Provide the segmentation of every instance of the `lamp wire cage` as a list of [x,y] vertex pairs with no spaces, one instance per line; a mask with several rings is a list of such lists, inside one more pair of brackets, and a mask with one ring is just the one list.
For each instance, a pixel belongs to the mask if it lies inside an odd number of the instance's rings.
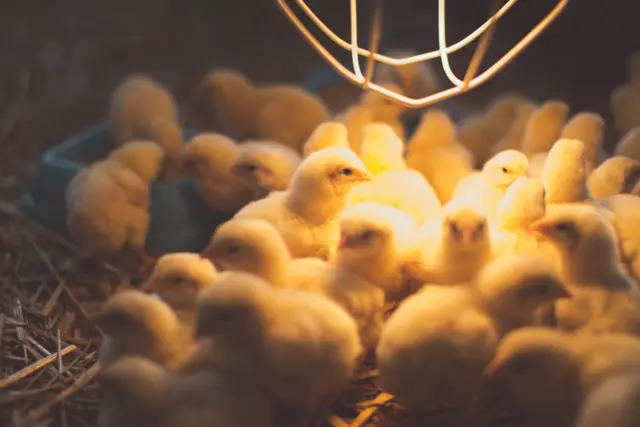
[[[352,71],[339,62],[317,39],[294,12],[289,5],[287,0],[276,0],[278,5],[307,41],[322,57],[331,66],[348,80],[364,89],[375,91],[408,107],[417,108],[424,107],[461,94],[486,82],[495,75],[527,47],[558,17],[568,4],[570,0],[559,0],[543,19],[506,53],[492,65],[478,75],[480,65],[490,45],[498,22],[519,0],[492,0],[489,16],[485,22],[463,39],[452,45],[446,45],[446,0],[438,0],[438,50],[403,58],[392,58],[378,52],[383,22],[383,0],[366,0],[375,3],[370,24],[369,48],[365,49],[358,44],[358,0],[350,0],[350,41],[346,41],[333,32],[313,11],[304,0],[294,0],[305,15],[317,27],[335,44],[351,53]],[[408,65],[430,60],[439,58],[446,76],[453,86],[449,88],[421,98],[411,98],[384,87],[372,81],[376,63],[380,62],[394,66]],[[462,79],[458,78],[451,68],[448,56],[480,38],[479,40]],[[360,55],[367,59],[364,74],[360,65]]]

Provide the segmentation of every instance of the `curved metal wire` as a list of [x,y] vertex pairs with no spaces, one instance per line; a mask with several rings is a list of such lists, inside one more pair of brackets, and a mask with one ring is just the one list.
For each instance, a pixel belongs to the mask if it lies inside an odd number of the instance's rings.
[[[350,81],[366,89],[372,90],[388,97],[406,106],[418,108],[461,94],[486,82],[517,56],[557,18],[567,5],[570,0],[559,0],[554,8],[525,36],[497,61],[480,75],[476,76],[481,60],[489,46],[497,21],[519,0],[509,0],[492,14],[486,22],[462,40],[448,47],[446,43],[446,0],[438,0],[438,32],[439,50],[404,58],[391,58],[376,52],[378,46],[372,46],[368,51],[358,45],[358,37],[357,0],[350,0],[350,19],[351,23],[350,42],[340,39],[308,6],[304,0],[295,0],[301,9],[309,18],[329,39],[342,48],[351,52],[353,71],[349,70],[336,59],[317,39],[290,8],[286,0],[276,0],[278,5],[307,41],[334,69]],[[450,88],[419,99],[410,98],[387,89],[369,80],[376,61],[394,65],[405,65],[432,59],[439,57],[446,75],[454,86]],[[464,47],[482,35],[462,81],[451,70],[447,55]],[[374,19],[370,40],[374,42],[379,39],[381,29],[381,1],[377,1]],[[363,75],[359,60],[360,55],[368,58],[367,76]]]

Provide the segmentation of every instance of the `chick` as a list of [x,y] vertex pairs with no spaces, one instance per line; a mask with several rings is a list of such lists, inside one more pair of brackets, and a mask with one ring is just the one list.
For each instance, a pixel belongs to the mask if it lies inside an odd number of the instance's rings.
[[[440,85],[436,74],[428,61],[396,66],[380,62],[376,68],[375,81],[381,83],[392,83],[400,86],[404,94],[412,98],[419,99],[430,95],[436,92]],[[404,58],[416,55],[418,53],[410,49],[395,49],[386,53],[387,56],[397,58]]]
[[531,102],[527,102],[517,107],[514,118],[508,130],[501,139],[492,146],[489,155],[492,156],[502,151],[512,149],[521,149],[527,124],[531,116],[536,109],[536,104]]
[[213,372],[203,372],[187,375],[179,375],[166,371],[162,366],[142,357],[129,356],[121,359],[106,369],[102,374],[100,382],[104,393],[104,401],[100,416],[100,427],[167,427],[221,425],[233,427],[274,427],[272,407],[264,394],[251,385]]
[[610,104],[610,108],[613,116],[614,127],[619,137],[622,137],[635,127],[640,127],[640,86],[636,83],[629,83],[616,88],[612,93],[609,100]]
[[614,156],[625,156],[634,160],[640,162],[640,126],[631,129],[619,140],[615,147],[614,152]]
[[153,259],[145,252],[145,243],[149,226],[149,187],[151,182],[159,173],[165,152],[155,143],[143,141],[134,141],[114,150],[106,160],[96,163],[77,174],[70,182],[66,190],[65,199],[67,211],[67,227],[72,238],[92,256],[103,257],[117,253],[127,245],[137,252],[143,262],[149,262]]
[[591,199],[587,186],[587,175],[584,144],[580,140],[566,139],[560,139],[553,146],[549,152],[542,169],[541,180],[545,190],[545,201],[547,205],[554,204],[583,202]]
[[597,200],[601,200],[613,195],[626,193],[630,193],[640,179],[640,162],[621,155],[617,155],[608,159],[592,172],[588,179],[587,184],[588,189],[593,198]]
[[[472,153],[477,165],[481,167],[490,157],[490,151],[495,144],[508,132],[516,116],[516,111],[520,106],[529,104],[530,102],[520,94],[516,92],[507,92],[498,97],[488,104],[482,112],[471,116],[460,124],[457,135],[460,142]],[[507,148],[520,148],[516,146]]]
[[585,155],[585,160],[587,173],[591,173],[592,170],[596,168],[599,162],[605,133],[605,121],[599,114],[588,112],[581,112],[576,114],[565,124],[560,135],[560,139],[572,139],[581,141],[584,145]]
[[308,157],[312,153],[329,147],[350,148],[346,126],[339,122],[333,121],[329,121],[321,124],[315,129],[303,145],[302,153],[304,158]]
[[153,296],[137,291],[122,291],[109,298],[105,303],[101,311],[95,318],[95,322],[105,333],[99,352],[100,363],[104,368],[126,355],[137,355],[145,357],[166,366],[174,366],[182,361],[193,347],[193,341],[189,325],[181,323],[175,313],[167,304]]
[[365,126],[363,130],[363,140],[358,154],[361,159],[367,168],[374,176],[386,171],[396,169],[405,169],[407,168],[404,158],[404,143],[396,134],[390,126],[382,123],[372,123]]
[[196,300],[198,293],[204,288],[211,285],[215,280],[217,273],[216,269],[212,263],[198,254],[185,252],[181,253],[172,253],[161,256],[154,267],[152,273],[143,285],[143,290],[154,293],[175,311],[181,322],[192,324]]
[[[426,409],[435,402],[443,402],[459,409],[468,410],[480,391],[483,370],[490,360],[501,336],[521,323],[534,321],[536,312],[556,299],[566,296],[566,292],[548,266],[526,256],[513,255],[497,261],[481,276],[476,288],[464,286],[448,287],[427,286],[416,294],[406,299],[391,316],[384,327],[376,353],[381,387],[398,397],[401,402],[411,408]],[[515,271],[517,276],[510,277]]]
[[239,146],[239,153],[233,168],[234,173],[248,182],[254,190],[255,199],[263,198],[272,191],[282,191],[288,188],[291,178],[301,161],[300,155],[290,148],[276,142],[268,141],[247,141]]
[[640,234],[637,230],[638,216],[640,213],[640,199],[637,195],[619,194],[607,198],[602,201],[602,206],[607,209],[604,213],[610,221],[615,229],[621,253],[622,260],[633,277],[636,281],[640,280]]
[[349,192],[347,200],[349,205],[365,202],[371,202],[396,208],[411,215],[416,223],[420,225],[437,216],[441,211],[442,206],[434,190],[421,173],[411,169],[393,169],[381,173],[373,177],[371,181],[359,184]]
[[531,115],[527,124],[522,145],[522,151],[529,157],[537,153],[545,153],[550,150],[553,145],[559,138],[569,113],[569,106],[564,102],[557,100],[549,100],[538,107]]
[[295,85],[256,85],[240,72],[228,69],[213,70],[204,77],[198,88],[200,101],[212,114],[216,129],[238,139],[256,138],[277,141],[301,153],[303,144],[319,124],[328,119],[328,109],[317,95],[310,93]]
[[121,145],[134,140],[150,140],[160,145],[167,154],[167,162],[165,166],[165,177],[172,179],[178,177],[181,169],[180,160],[180,152],[184,143],[175,100],[168,90],[149,76],[141,74],[135,74],[129,76],[120,83],[114,92],[111,100],[109,114],[109,124],[117,144]]
[[531,230],[541,234],[552,242],[558,250],[563,278],[568,283],[598,283],[608,289],[618,289],[630,291],[635,288],[634,283],[619,265],[620,255],[616,233],[614,228],[604,216],[593,206],[581,204],[562,204],[548,206],[545,216],[531,225]]
[[359,104],[356,104],[349,107],[335,118],[346,126],[349,145],[354,152],[359,152],[363,137],[363,132],[364,126],[374,122],[373,118],[373,114],[371,110]]
[[359,183],[370,180],[371,176],[362,162],[351,150],[342,148],[327,148],[311,154],[303,160],[292,178],[290,188],[284,192],[272,193],[269,197],[248,204],[236,214],[234,218],[246,218],[263,219],[273,224],[283,236],[291,254],[294,258],[315,257],[328,260],[337,247],[339,236],[339,217],[345,206],[348,192]]
[[443,212],[440,216],[423,224],[418,237],[422,243],[421,259],[410,266],[411,275],[436,284],[456,284],[470,281],[484,265],[494,258],[494,250],[490,225],[485,213],[477,205],[459,200],[454,200],[443,207]]
[[510,185],[519,178],[526,176],[528,167],[528,160],[526,156],[517,150],[507,150],[497,154],[487,161],[482,169],[481,173],[468,176],[459,182],[453,194],[453,199],[459,199],[466,198],[472,200],[476,200],[491,216],[495,215],[496,210]]
[[406,162],[409,167],[422,173],[434,189],[441,203],[447,203],[452,197],[455,187],[461,179],[472,173],[474,161],[472,155],[467,149],[456,141],[456,127],[445,111],[432,109],[423,114],[420,124],[410,139],[406,153]]
[[[406,109],[406,107],[398,102],[372,90],[365,90],[360,97],[359,104],[363,107],[371,111],[373,122],[380,122],[389,125],[400,139],[404,140],[406,136],[406,132],[403,124],[401,120],[401,116]],[[380,85],[393,92],[399,93],[403,93],[402,88],[396,84],[386,83]]]
[[[328,299],[311,293],[276,291],[258,277],[246,273],[226,272],[220,275],[215,285],[204,290],[198,302],[196,336],[202,339],[209,337],[211,346],[205,344],[188,369],[195,369],[201,364],[211,366],[223,373],[251,379],[262,386],[280,404],[299,408],[306,418],[312,415],[328,396],[340,391],[349,381],[362,350],[355,321],[340,306]],[[298,425],[308,425],[308,419]]]
[[612,427],[632,427],[640,424],[640,414],[638,410],[640,393],[640,374],[637,370],[632,373],[625,373],[611,376],[590,391],[581,408],[575,426],[579,427],[597,427],[606,425]]
[[203,198],[210,208],[219,214],[232,214],[252,200],[255,196],[251,185],[234,173],[234,166],[239,158],[240,150],[237,144],[229,138],[219,133],[204,133],[194,137],[185,147],[182,154],[185,166],[189,175],[193,175]]
[[596,336],[588,335],[570,335],[552,329],[535,327],[516,330],[504,337],[497,349],[494,358],[485,371],[485,376],[490,379],[498,380],[505,385],[518,409],[532,421],[539,425],[558,427],[572,425],[583,398],[598,382],[610,375],[620,372],[627,372],[638,368],[640,357],[640,341],[624,334],[616,334]]

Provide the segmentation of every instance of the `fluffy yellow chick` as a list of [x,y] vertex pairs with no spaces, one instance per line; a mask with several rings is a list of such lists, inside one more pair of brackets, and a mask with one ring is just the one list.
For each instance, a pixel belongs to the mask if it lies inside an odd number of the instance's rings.
[[630,193],[640,179],[640,162],[621,155],[616,155],[606,160],[595,169],[588,178],[587,185],[589,192],[595,200],[601,200],[613,195],[619,194]]
[[639,400],[640,392],[640,372],[624,373],[605,378],[602,383],[590,391],[581,408],[575,426],[579,427],[598,427],[602,426],[617,427],[633,427],[640,424]]
[[605,120],[598,114],[590,112],[581,112],[576,114],[565,124],[560,135],[560,139],[573,139],[581,141],[584,145],[585,149],[585,159],[587,172],[589,173],[596,168],[599,163],[605,134]]
[[143,285],[143,290],[154,293],[175,311],[180,321],[191,324],[193,317],[197,295],[204,287],[209,286],[214,282],[217,272],[213,264],[208,260],[195,253],[181,252],[183,253],[172,253],[161,256],[154,267],[152,273]]
[[[360,97],[359,104],[371,112],[373,122],[380,122],[389,125],[401,140],[405,140],[406,133],[401,117],[406,108],[405,106],[383,95],[371,90],[365,90]],[[396,84],[386,83],[380,86],[397,93],[403,93],[402,88]]]
[[297,258],[314,257],[328,260],[337,247],[339,236],[339,217],[345,206],[348,192],[358,184],[371,179],[371,175],[362,162],[351,150],[343,148],[327,148],[316,152],[304,159],[293,176],[289,190],[273,193],[269,197],[250,203],[236,214],[234,218],[247,218],[262,219],[272,223],[282,235],[293,257]]
[[186,426],[201,427],[220,424],[231,427],[274,427],[273,410],[270,403],[262,392],[252,385],[212,372],[201,372],[193,374],[181,375],[169,372],[160,365],[142,357],[130,356],[121,359],[109,367],[102,373],[100,381],[104,395],[103,405],[100,415],[100,427],[177,427]]
[[[266,389],[276,401],[284,405],[300,408],[308,419],[328,396],[340,391],[350,380],[362,351],[355,321],[340,306],[328,299],[311,293],[278,291],[256,276],[238,272],[223,272],[214,285],[204,290],[198,302],[196,337],[211,339],[211,345],[205,345],[189,369],[197,368],[199,364],[208,365],[221,372],[252,379]],[[309,425],[307,419],[298,425]]]
[[234,173],[247,181],[253,188],[256,199],[264,197],[270,192],[286,190],[289,185],[291,178],[301,161],[300,155],[294,150],[279,143],[270,141],[247,141],[239,146],[239,153],[233,168]]
[[522,151],[529,157],[537,153],[544,153],[550,150],[553,145],[559,138],[569,113],[569,107],[567,103],[557,100],[548,100],[537,108],[531,115],[526,126],[524,137],[522,144]]
[[[462,122],[459,126],[457,135],[460,142],[472,153],[477,165],[481,167],[489,158],[492,147],[508,132],[516,116],[516,112],[519,107],[531,103],[527,99],[517,92],[508,92],[498,97],[488,104],[482,112],[471,116]],[[507,148],[520,148],[516,146]]]
[[347,130],[348,140],[350,148],[355,152],[359,152],[362,141],[363,130],[365,125],[374,122],[373,118],[373,114],[371,110],[361,105],[356,104],[351,106],[334,119],[339,121],[345,125]]
[[96,163],[82,171],[71,180],[66,190],[65,201],[68,212],[67,225],[71,237],[84,249],[94,256],[103,257],[116,253],[128,245],[137,252],[144,263],[153,260],[145,251],[145,243],[149,226],[150,216],[148,211],[149,203],[149,187],[152,180],[159,174],[165,151],[155,143],[143,141],[135,141],[126,144],[112,152],[106,160]]
[[612,374],[638,369],[640,357],[640,341],[624,334],[616,334],[595,336],[587,335],[574,336],[551,329],[534,327],[516,330],[504,337],[496,351],[495,357],[485,371],[485,377],[498,380],[505,385],[518,408],[529,420],[541,425],[558,427],[572,425],[584,397],[601,380]]
[[405,169],[407,168],[404,158],[404,143],[396,134],[391,127],[383,123],[372,123],[364,126],[362,143],[358,154],[361,159],[367,168],[374,176],[386,171],[396,169]]
[[507,150],[497,154],[487,161],[482,169],[481,173],[470,175],[459,182],[453,194],[453,199],[466,199],[473,200],[480,204],[491,216],[495,215],[498,205],[504,196],[506,191],[513,182],[519,178],[526,176],[528,167],[528,159],[524,154],[516,150]]
[[455,187],[461,179],[472,173],[474,161],[470,152],[463,146],[456,141],[456,130],[455,125],[444,110],[432,109],[423,114],[420,124],[409,141],[406,153],[406,161],[408,166],[422,173],[434,189],[441,203],[447,203],[452,197]]
[[[404,94],[412,98],[419,99],[435,93],[439,87],[439,82],[437,76],[429,62],[425,61],[416,63],[397,66],[390,65],[382,62],[377,65],[375,75],[375,81],[383,83],[392,83],[400,86]],[[404,58],[417,55],[418,53],[410,49],[395,49],[386,53],[387,56],[397,58]]]
[[302,146],[317,126],[328,118],[328,109],[317,95],[310,93],[295,85],[256,85],[240,72],[233,70],[214,70],[205,76],[198,89],[202,103],[211,111],[216,124],[215,128],[238,139],[254,138],[277,141],[301,153]]
[[547,205],[554,204],[583,202],[591,199],[587,186],[587,175],[584,145],[581,141],[570,139],[560,139],[553,146],[549,152],[542,169],[541,180],[545,190],[545,201]]
[[537,310],[567,295],[557,278],[545,263],[526,256],[512,255],[489,265],[474,288],[466,286],[446,287],[429,286],[405,300],[391,316],[384,328],[376,351],[378,364],[380,385],[410,408],[425,409],[437,402],[442,402],[463,410],[469,410],[480,390],[483,369],[490,361],[501,336],[512,328],[535,321]]
[[409,169],[403,170],[395,169],[383,172],[373,177],[371,181],[360,184],[351,190],[348,195],[348,204],[351,205],[364,202],[370,202],[393,207],[411,215],[417,224],[421,225],[440,214],[442,206],[434,190],[424,176],[415,170]]
[[527,124],[530,117],[537,108],[536,104],[530,102],[526,102],[516,108],[515,115],[508,130],[501,139],[496,142],[490,150],[489,155],[492,156],[502,151],[510,149],[521,149]]
[[100,362],[104,368],[124,356],[131,355],[143,356],[167,366],[174,366],[182,361],[188,354],[193,345],[191,330],[189,325],[181,323],[172,309],[165,303],[156,297],[137,291],[123,291],[112,296],[105,303],[101,311],[95,318],[95,322],[105,333],[99,352]]
[[617,234],[617,239],[619,243],[622,259],[628,270],[636,281],[640,280],[640,234],[637,230],[638,217],[640,214],[640,198],[634,195],[618,194],[603,200],[602,205],[613,214],[607,216],[613,225]]
[[182,155],[185,167],[189,175],[193,175],[203,198],[210,208],[219,213],[232,214],[255,198],[253,189],[246,181],[235,174],[234,168],[240,152],[239,146],[231,139],[219,133],[204,133],[196,136],[184,147]]
[[613,116],[614,127],[619,137],[623,136],[632,129],[636,127],[640,127],[640,85],[636,83],[630,83],[617,87],[612,93],[609,100],[611,109]]
[[630,291],[636,287],[632,280],[623,270],[619,263],[620,253],[618,246],[618,239],[614,228],[598,209],[592,206],[583,204],[562,204],[548,206],[545,216],[531,225],[531,230],[540,234],[551,241],[558,250],[560,258],[562,272],[564,280],[568,283],[598,283],[608,289],[620,289]]
[[109,114],[109,124],[117,143],[121,145],[134,140],[150,140],[160,145],[167,152],[167,161],[165,172],[166,178],[174,178],[178,176],[181,168],[180,161],[180,152],[184,143],[181,127],[178,120],[178,112],[174,98],[168,90],[149,76],[140,74],[134,74],[124,79],[115,90],[111,99]]
[[614,152],[614,156],[625,156],[637,161],[640,161],[640,126],[631,129],[619,140],[615,147]]
[[419,238],[422,243],[422,250],[421,259],[410,267],[411,275],[436,284],[456,284],[470,281],[494,256],[494,250],[491,230],[489,222],[483,210],[476,205],[463,200],[453,200],[443,207],[443,213],[438,217],[425,223],[420,230]]
[[340,122],[334,121],[329,121],[321,124],[315,129],[303,145],[302,153],[304,158],[308,157],[311,153],[316,152],[328,147],[350,148],[346,126]]

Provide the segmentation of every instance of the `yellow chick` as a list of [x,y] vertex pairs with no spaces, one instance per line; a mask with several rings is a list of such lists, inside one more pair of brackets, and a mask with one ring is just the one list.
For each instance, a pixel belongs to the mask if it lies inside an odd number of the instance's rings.
[[354,152],[359,152],[363,137],[363,130],[365,125],[374,122],[373,118],[373,114],[371,110],[359,104],[356,104],[349,107],[335,118],[346,126],[349,145]]
[[553,146],[549,152],[542,169],[541,180],[545,190],[545,201],[547,205],[565,203],[574,203],[587,201],[592,199],[587,187],[587,175],[584,144],[580,140],[566,139],[560,139]]
[[625,156],[640,162],[640,126],[631,129],[623,135],[616,145],[614,151],[614,156]]
[[150,216],[148,211],[149,203],[149,187],[152,180],[159,174],[165,153],[157,144],[145,141],[135,141],[126,144],[112,152],[106,160],[96,163],[82,171],[71,180],[66,190],[65,201],[68,212],[67,225],[70,235],[79,245],[93,256],[104,257],[118,252],[128,245],[137,253],[143,262],[150,262],[154,260],[146,253],[145,244],[149,226]]
[[474,174],[462,179],[455,188],[453,195],[453,199],[466,199],[473,200],[480,204],[490,216],[494,216],[497,208],[510,185],[519,178],[526,176],[528,168],[528,159],[524,154],[516,150],[507,150],[497,154],[487,161],[479,174]]
[[346,126],[339,122],[333,121],[329,121],[321,124],[316,128],[305,142],[303,146],[302,152],[304,159],[314,152],[320,151],[325,148],[336,147],[349,149],[350,147]]
[[279,404],[300,408],[304,418],[298,425],[309,425],[309,419],[324,402],[327,397],[341,391],[351,378],[362,350],[355,321],[340,306],[328,299],[311,293],[278,291],[256,276],[238,272],[223,272],[214,285],[204,290],[198,302],[196,336],[201,339],[209,338],[211,345],[204,345],[189,369],[196,369],[199,365],[210,366],[219,372],[251,379],[264,388]]
[[586,168],[588,174],[599,165],[605,133],[605,120],[598,114],[590,112],[581,112],[576,114],[565,124],[560,135],[560,139],[572,139],[581,141],[584,145]]
[[442,402],[468,413],[480,390],[483,370],[490,361],[501,336],[513,327],[535,321],[538,310],[567,294],[556,277],[546,264],[526,256],[512,255],[487,266],[487,271],[481,275],[475,287],[467,286],[442,287],[428,286],[405,300],[391,316],[384,327],[376,353],[381,387],[398,397],[401,402],[410,408],[427,409],[436,402]]
[[179,123],[178,112],[175,101],[171,93],[158,82],[149,76],[141,74],[135,74],[127,77],[120,83],[112,95],[109,113],[109,124],[117,144],[121,145],[134,140],[150,140],[160,145],[167,154],[167,162],[165,166],[165,177],[171,179],[178,178],[181,169],[180,160],[180,152],[184,143],[181,127]]
[[175,311],[181,322],[192,324],[197,295],[204,287],[209,286],[214,282],[217,272],[213,264],[208,260],[195,253],[182,252],[166,254],[160,257],[154,267],[151,274],[143,285],[142,289],[155,294]]
[[587,185],[589,192],[595,200],[600,200],[618,194],[630,193],[633,189],[640,179],[640,162],[628,157],[621,155],[616,155],[606,160],[595,169],[588,178]]
[[541,425],[558,427],[572,425],[582,401],[589,391],[603,379],[612,374],[638,369],[640,357],[640,341],[625,334],[598,335],[571,335],[547,328],[532,327],[515,330],[503,338],[496,351],[494,358],[485,371],[485,378],[497,380],[504,384],[517,407],[531,421]]
[[104,395],[103,405],[100,415],[100,426],[105,427],[156,427],[207,426],[220,424],[231,427],[274,427],[274,417],[272,405],[261,391],[252,385],[214,372],[201,372],[193,374],[181,375],[169,372],[160,365],[142,357],[126,356],[110,366],[102,373],[100,381]]
[[269,197],[250,203],[238,212],[234,218],[245,218],[262,219],[271,223],[282,235],[293,258],[314,257],[328,260],[337,247],[339,236],[339,217],[346,204],[347,193],[358,184],[371,179],[371,175],[362,162],[351,150],[343,148],[327,148],[314,153],[304,159],[293,176],[289,190],[273,193]]
[[548,100],[537,108],[531,115],[526,127],[521,149],[531,160],[531,156],[538,153],[545,153],[549,151],[553,145],[559,138],[564,125],[567,120],[570,108],[567,103],[557,100]]
[[610,108],[613,116],[614,127],[619,137],[623,137],[628,132],[634,128],[640,127],[640,85],[637,83],[630,83],[617,87],[612,93],[609,100],[610,104]]
[[[400,139],[404,140],[406,136],[406,131],[400,118],[407,108],[403,105],[383,95],[371,90],[365,90],[360,97],[359,104],[363,107],[371,111],[373,122],[380,122],[389,125]],[[388,83],[379,85],[393,92],[399,93],[403,93],[402,88],[396,84]]]
[[636,281],[640,280],[640,234],[637,230],[638,217],[640,214],[640,198],[634,195],[620,194],[606,198],[602,202],[602,206],[607,209],[610,215],[606,216],[608,218],[615,229],[621,253],[622,259],[628,270]]
[[[498,97],[488,104],[482,112],[471,116],[462,122],[459,126],[457,135],[460,142],[472,153],[477,165],[481,166],[491,157],[490,152],[493,146],[497,143],[506,135],[515,119],[517,110],[520,106],[532,103],[518,92],[507,92]],[[520,148],[516,146],[507,148]]]
[[232,214],[254,199],[254,193],[252,187],[234,172],[234,166],[239,156],[240,148],[233,140],[219,133],[205,133],[195,136],[185,147],[182,154],[184,165],[189,175],[193,175],[201,195],[210,208],[216,212],[224,214]]
[[119,292],[108,299],[94,320],[105,333],[99,351],[100,363],[104,368],[124,356],[131,355],[143,356],[163,365],[173,367],[187,357],[193,346],[193,340],[190,325],[181,323],[175,313],[166,303],[155,297],[141,292],[132,290]]
[[521,149],[527,124],[531,116],[538,106],[532,102],[525,102],[525,103],[517,107],[515,111],[515,115],[508,130],[501,139],[495,143],[489,152],[489,156],[492,156],[502,151],[512,149]]
[[443,207],[443,213],[438,217],[425,223],[420,230],[419,237],[423,248],[420,260],[411,266],[410,271],[413,276],[422,278],[424,282],[429,282],[437,284],[456,284],[470,281],[494,256],[492,233],[489,222],[483,210],[476,205],[462,200],[453,200]]
[[291,178],[301,161],[300,155],[292,149],[276,142],[268,141],[253,141],[249,140],[239,146],[239,153],[233,168],[234,173],[248,182],[253,189],[256,200],[262,198],[273,191],[282,191],[288,188]]
[[383,123],[372,123],[364,126],[363,131],[363,138],[358,155],[368,169],[374,176],[386,171],[397,169],[407,169],[404,157],[404,143],[396,134],[391,127]]
[[198,89],[202,102],[212,113],[215,124],[215,129],[239,139],[255,138],[276,141],[301,153],[303,144],[318,125],[328,119],[328,110],[321,98],[294,85],[256,85],[240,72],[228,69],[220,69],[211,72],[205,76]]
[[407,165],[423,174],[435,191],[441,203],[447,203],[452,197],[455,187],[461,179],[472,173],[474,161],[470,152],[463,146],[456,141],[456,127],[445,111],[432,108],[423,115],[420,124],[409,141],[406,153],[406,159]]
[[575,424],[576,427],[598,427],[602,426],[617,427],[632,427],[640,424],[640,414],[638,410],[638,396],[640,396],[640,372],[626,372],[606,378],[601,384],[595,387],[590,391],[581,408]]
[[566,283],[598,283],[608,289],[619,289],[630,291],[637,287],[619,264],[620,254],[616,232],[614,228],[604,216],[593,206],[582,204],[561,204],[548,206],[545,216],[531,225],[530,230],[539,233],[551,242],[558,249],[563,277]]

